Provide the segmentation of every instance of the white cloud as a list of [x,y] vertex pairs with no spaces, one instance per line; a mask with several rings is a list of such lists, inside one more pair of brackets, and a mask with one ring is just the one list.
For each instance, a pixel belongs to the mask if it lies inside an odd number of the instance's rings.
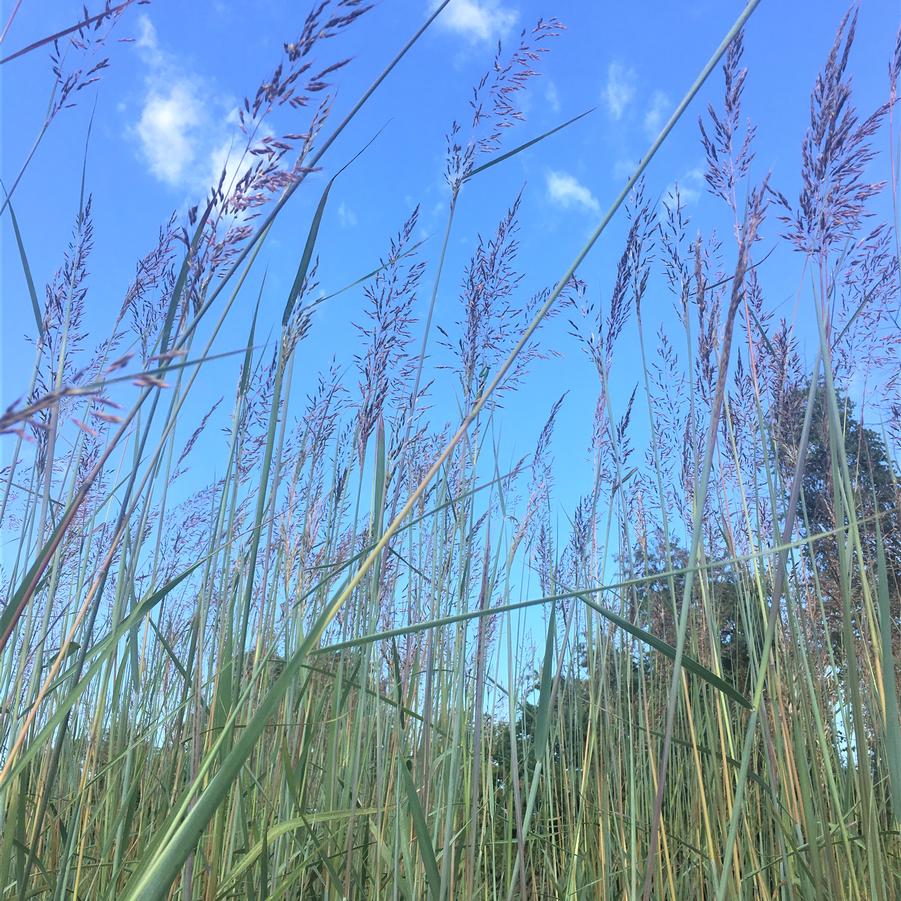
[[184,181],[196,158],[196,133],[202,119],[202,106],[191,84],[186,81],[177,81],[161,91],[151,90],[147,94],[136,130],[143,154],[153,175],[171,185],[176,186]]
[[[447,29],[461,34],[473,43],[492,41],[505,37],[516,23],[518,16],[516,11],[502,5],[499,0],[453,0],[439,16],[438,21]],[[432,3],[433,9],[438,3]]]
[[161,47],[155,27],[147,14],[138,19],[137,51],[146,66],[145,89],[137,119],[128,129],[151,175],[171,187],[199,193],[218,183],[222,170],[226,170],[226,187],[236,179],[242,167],[241,152],[245,144],[238,130],[234,110],[228,99],[199,74],[187,70],[170,54]]
[[561,106],[558,89],[556,85],[553,81],[549,81],[546,86],[544,96],[546,102],[551,111],[556,113],[560,111]]
[[664,117],[671,107],[671,102],[668,96],[663,92],[658,90],[653,93],[650,104],[645,113],[644,122],[645,131],[649,138],[653,140],[657,137],[664,122]]
[[551,201],[565,209],[576,208],[595,213],[599,212],[599,205],[597,200],[589,189],[578,181],[575,177],[565,172],[549,171],[546,178],[548,195]]
[[358,224],[358,218],[355,212],[346,205],[344,201],[341,201],[337,211],[339,223],[342,228],[352,228]]
[[613,119],[617,120],[621,119],[627,107],[634,100],[636,89],[636,73],[632,68],[628,68],[618,61],[609,64],[607,82],[603,92],[603,96],[610,114]]

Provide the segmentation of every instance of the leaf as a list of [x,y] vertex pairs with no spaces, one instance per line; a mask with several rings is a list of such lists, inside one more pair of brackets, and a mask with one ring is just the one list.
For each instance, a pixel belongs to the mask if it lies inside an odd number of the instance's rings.
[[436,901],[441,901],[441,880],[427,822],[406,761],[401,755],[398,760],[398,765],[416,835],[418,844],[426,873],[426,878],[432,898]]
[[547,629],[545,650],[541,673],[538,705],[537,706],[534,752],[537,760],[543,755],[550,730],[550,713],[553,678],[553,654],[556,631],[556,603],[551,609]]
[[506,152],[473,169],[466,178],[467,182],[484,171],[509,159],[580,120],[593,112],[596,107],[592,107],[578,115]]
[[[641,641],[663,654],[671,660],[675,660],[676,650],[673,646],[598,604],[585,595],[581,595],[582,602]],[[753,709],[749,699],[731,685],[710,670],[688,656],[682,655],[682,668],[702,679],[746,709]]]
[[32,306],[39,338],[43,337],[43,326],[41,310],[35,287],[31,270],[15,212],[1,180],[0,184],[7,198],[7,205],[9,210],[15,238]]

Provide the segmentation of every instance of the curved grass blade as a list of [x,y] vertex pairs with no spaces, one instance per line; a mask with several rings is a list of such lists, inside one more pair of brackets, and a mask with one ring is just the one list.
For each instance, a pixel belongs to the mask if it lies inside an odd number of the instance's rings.
[[217,897],[222,898],[231,892],[232,887],[256,862],[262,853],[266,844],[271,845],[284,836],[315,824],[332,822],[357,816],[371,816],[383,811],[380,807],[356,808],[355,809],[320,812],[310,812],[304,815],[281,822],[269,827],[262,838],[253,845],[224,879],[220,887]]

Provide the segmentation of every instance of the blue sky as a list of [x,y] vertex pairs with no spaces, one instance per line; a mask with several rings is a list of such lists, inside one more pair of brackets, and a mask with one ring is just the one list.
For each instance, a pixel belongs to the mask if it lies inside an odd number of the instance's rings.
[[[593,115],[483,178],[477,189],[464,192],[436,317],[439,324],[451,324],[456,316],[456,290],[479,231],[490,233],[519,190],[524,189],[520,231],[523,298],[554,283],[578,251],[630,171],[736,16],[741,4],[717,2],[612,4],[456,0],[397,69],[323,161],[324,170],[293,198],[217,345],[226,351],[243,346],[263,267],[268,268],[260,335],[278,321],[323,180],[381,130],[378,139],[336,184],[319,241],[321,286],[329,292],[372,268],[415,203],[421,203],[425,256],[434,261],[450,195],[443,179],[445,135],[452,119],[465,119],[471,87],[490,63],[496,40],[511,41],[540,16],[558,16],[569,26],[546,57],[523,102],[527,119],[510,137],[509,147],[593,106]],[[77,208],[84,142],[92,107],[97,104],[87,166],[87,188],[94,197],[95,247],[89,268],[88,322],[102,337],[141,256],[153,246],[161,223],[199,201],[235,135],[234,110],[273,67],[284,41],[296,37],[306,5],[282,0],[184,3],[158,0],[128,11],[108,48],[111,68],[53,123],[13,199],[39,293],[61,262]],[[763,0],[747,30],[745,111],[758,125],[754,179],[771,170],[776,187],[795,198],[810,91],[846,5],[840,2],[790,3]],[[512,453],[529,449],[555,400],[568,389],[554,448],[563,473],[586,462],[597,381],[591,366],[580,354],[561,317],[548,324],[546,339],[562,356],[536,365],[521,394],[509,402],[502,427]],[[331,57],[354,57],[339,75],[334,123],[429,12],[428,0],[384,0],[328,48]],[[695,229],[717,227],[728,238],[727,212],[706,196],[697,118],[709,102],[722,103],[722,76],[715,72],[646,175],[649,196],[663,196],[678,181]],[[40,127],[53,82],[47,51],[42,50],[2,67],[2,178],[10,185]],[[0,403],[9,403],[25,389],[34,323],[8,216],[2,218],[2,357]],[[863,6],[852,63],[858,106],[867,113],[887,97],[886,70],[901,12],[895,0],[867,0]],[[356,291],[325,307],[302,351],[302,372],[313,374],[336,358],[350,366],[363,297]],[[78,19],[80,3],[25,0],[1,48],[4,55]],[[794,299],[801,261],[790,255],[771,259],[762,277],[770,288],[770,306],[797,323],[803,340],[814,342]],[[605,234],[580,272],[595,299],[608,297],[626,228],[622,214]],[[621,411],[639,375],[632,331],[626,331],[617,360],[614,404]],[[195,401],[199,412],[224,393],[226,416],[238,361],[216,362]],[[658,281],[645,303],[649,331],[671,320],[672,299]],[[456,420],[456,406],[438,404],[438,419]],[[564,494],[584,491],[564,478]],[[293,123],[283,115],[276,126],[290,130]]]

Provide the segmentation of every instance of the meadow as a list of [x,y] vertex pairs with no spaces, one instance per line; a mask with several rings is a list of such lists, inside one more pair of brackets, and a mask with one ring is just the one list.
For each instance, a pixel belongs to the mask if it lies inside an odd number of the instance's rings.
[[[883,103],[859,107],[852,87],[859,9],[851,8],[825,47],[798,153],[799,189],[786,190],[754,156],[768,113],[746,108],[744,49],[759,0],[746,3],[688,85],[561,271],[528,277],[520,233],[541,226],[521,213],[522,193],[502,199],[504,215],[461,234],[458,213],[475,194],[491,195],[497,173],[573,135],[593,113],[576,111],[549,130],[536,130],[523,101],[566,36],[564,23],[547,17],[510,36],[485,58],[485,75],[450,113],[440,176],[448,194],[440,228],[425,241],[416,203],[353,280],[331,286],[319,274],[337,248],[320,235],[347,167],[366,168],[369,133],[353,129],[392,79],[417,78],[407,59],[449,4],[417,10],[362,94],[334,113],[336,91],[354,64],[341,45],[374,15],[365,0],[326,0],[304,9],[272,69],[238,106],[241,154],[191,207],[173,213],[96,330],[94,218],[87,162],[66,251],[47,281],[31,262],[38,235],[19,227],[18,190],[48,164],[39,149],[62,117],[90,116],[90,91],[117,72],[106,60],[118,36],[135,32],[138,2],[75,9],[71,28],[18,48],[12,7],[0,43],[5,77],[26,57],[49,56],[54,92],[31,152],[4,165],[2,230],[17,279],[2,304],[28,310],[31,367],[3,384],[0,481],[0,898],[9,899],[634,899],[901,899],[901,525],[897,453],[901,439],[901,294],[896,113],[901,31],[886,65]],[[546,410],[526,452],[503,444],[532,381],[564,353],[595,388],[579,499],[557,497],[563,397]],[[718,208],[729,224],[724,234],[702,232],[676,187],[659,198],[645,180],[672,132],[693,132],[704,160],[702,204]],[[356,345],[320,372],[306,362],[323,314],[343,316],[352,303]],[[584,262],[614,231],[625,238],[603,283],[588,284]],[[298,196],[310,196],[302,235],[273,251],[272,236]],[[263,262],[289,252],[293,282],[276,296]],[[772,286],[773,253],[793,260],[795,281]],[[206,410],[194,398],[214,381],[224,400]],[[452,259],[463,236],[469,261],[459,272]],[[620,374],[626,356],[640,374],[636,385]],[[236,318],[249,323],[238,347],[231,339]],[[333,153],[351,134],[358,156]]]

